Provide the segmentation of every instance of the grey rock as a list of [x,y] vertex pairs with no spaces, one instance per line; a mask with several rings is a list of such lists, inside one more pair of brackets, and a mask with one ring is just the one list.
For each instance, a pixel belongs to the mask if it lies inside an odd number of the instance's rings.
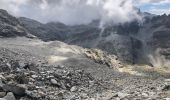
[[6,100],[8,99],[0,98],[0,100]]
[[3,98],[6,94],[6,92],[0,92],[0,98]]
[[[4,85],[1,79],[0,81],[0,87],[4,87],[2,86]],[[4,79],[4,78],[3,77],[3,79]]]
[[164,100],[170,100],[170,98],[164,98]]
[[4,99],[9,100],[16,100],[16,99],[13,93],[11,92],[7,93],[7,94],[4,98]]
[[4,91],[8,92],[12,92],[17,95],[21,96],[25,95],[25,91],[26,89],[22,86],[18,84],[18,85],[11,84],[7,84],[2,87]]
[[32,75],[31,77],[35,79],[35,78],[39,77],[36,75]]
[[50,82],[54,85],[58,85],[59,87],[59,83],[54,79],[51,79]]
[[163,81],[167,82],[170,82],[170,79],[166,79]]
[[6,65],[9,66],[7,67],[11,69],[11,64],[10,63],[6,63]]
[[18,63],[20,68],[24,68],[27,64],[25,62],[21,61]]
[[130,94],[119,92],[118,93],[118,97],[123,98],[124,98]]
[[162,89],[162,91],[166,91],[170,90],[170,85],[165,85]]
[[74,86],[69,90],[72,92],[74,92],[78,90],[76,86]]
[[34,90],[35,91],[26,91],[26,94],[31,97],[34,98],[41,98],[45,96],[45,95],[42,91],[38,91]]

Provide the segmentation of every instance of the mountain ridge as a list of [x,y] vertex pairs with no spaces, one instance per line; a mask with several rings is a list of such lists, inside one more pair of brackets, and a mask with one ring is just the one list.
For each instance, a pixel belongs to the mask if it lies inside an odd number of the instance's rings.
[[[169,34],[168,30],[170,25],[169,16],[166,15],[158,16],[147,13],[140,14],[144,18],[142,23],[137,21],[134,21],[122,24],[116,25],[112,25],[112,24],[104,26],[104,28],[103,29],[99,27],[100,22],[97,20],[90,23],[86,25],[81,25],[69,26],[62,23],[56,22],[52,22],[44,24],[34,20],[27,18],[22,17],[18,18],[13,17],[6,12],[7,11],[2,11],[5,16],[10,17],[17,23],[15,24],[9,25],[7,26],[12,26],[13,30],[15,30],[18,35],[20,36],[20,31],[22,36],[29,34],[30,34],[44,41],[53,41],[57,40],[62,41],[66,43],[81,46],[87,48],[97,48],[105,51],[111,54],[114,54],[118,56],[119,60],[120,60],[127,63],[137,64],[148,64],[154,66],[154,64],[152,64],[150,60],[154,60],[155,56],[159,59],[158,55],[160,56],[164,56],[165,59],[169,59],[169,46]],[[22,29],[18,32],[15,28]],[[159,54],[155,53],[159,50],[156,49],[160,49]],[[7,23],[11,23],[9,22],[7,21]],[[19,27],[16,26],[19,25]]]

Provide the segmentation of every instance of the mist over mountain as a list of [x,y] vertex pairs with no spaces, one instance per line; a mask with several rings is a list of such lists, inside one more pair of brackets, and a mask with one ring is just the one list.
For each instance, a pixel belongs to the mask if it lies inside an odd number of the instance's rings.
[[[117,24],[118,23],[128,22],[135,19],[141,19],[134,7],[133,2],[132,0],[73,0],[71,1],[65,0],[20,0],[1,0],[0,3],[2,5],[0,8],[6,9],[7,10],[12,14],[16,16],[21,16],[26,17],[37,20],[44,23],[54,21],[58,21],[68,25],[82,24],[86,24],[98,19],[102,21],[102,23],[112,22]],[[7,5],[8,6],[3,6],[3,5]]]

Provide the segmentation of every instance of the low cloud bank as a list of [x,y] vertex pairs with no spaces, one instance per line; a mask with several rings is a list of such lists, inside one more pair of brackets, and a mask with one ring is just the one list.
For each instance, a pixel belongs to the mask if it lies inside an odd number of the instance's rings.
[[57,21],[62,22],[68,25],[82,24],[86,24],[92,21],[93,20],[99,19],[104,23],[111,22],[116,23],[114,24],[128,22],[135,19],[140,19],[140,17],[137,13],[137,11],[134,7],[134,1],[132,0],[1,0],[0,3],[0,8],[3,9],[7,10],[12,14],[16,16],[22,16],[34,19],[44,23],[52,21]]

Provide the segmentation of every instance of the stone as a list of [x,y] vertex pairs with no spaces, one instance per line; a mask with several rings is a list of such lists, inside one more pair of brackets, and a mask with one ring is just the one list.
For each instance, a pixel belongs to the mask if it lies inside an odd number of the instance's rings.
[[112,97],[118,97],[118,93],[114,93],[113,95],[112,93]]
[[32,75],[31,77],[35,79],[35,78],[39,77],[36,75]]
[[21,61],[18,62],[20,68],[24,68],[26,65],[26,63]]
[[26,91],[26,94],[31,97],[34,98],[40,98],[45,96],[45,93],[41,91],[33,90],[35,91]]
[[9,92],[11,92],[17,95],[21,96],[25,95],[25,89],[26,91],[25,87],[22,86],[18,84],[19,85],[7,84],[2,87],[4,91]]
[[16,80],[18,84],[28,84],[29,80],[27,76],[24,74],[19,74],[15,76],[15,80]]
[[78,90],[76,86],[74,86],[69,90],[72,92],[74,92]]
[[4,99],[9,100],[16,100],[16,99],[13,93],[11,92],[7,93],[7,94],[4,98]]
[[83,100],[87,100],[88,96],[86,93],[81,93],[81,95],[80,95]]
[[170,98],[165,98],[162,100],[170,100]]
[[76,96],[74,95],[70,97],[69,100],[76,100]]
[[0,98],[3,98],[6,94],[6,92],[0,92]]
[[142,93],[142,96],[147,97],[148,97],[148,94],[146,93]]
[[128,94],[120,92],[118,93],[118,97],[122,98],[126,98],[124,97],[128,96]]
[[170,79],[166,79],[163,81],[167,82],[170,82]]
[[4,85],[1,79],[0,81],[0,87],[4,87],[2,86]]
[[50,82],[54,85],[58,85],[59,87],[59,83],[54,79],[51,79]]
[[6,65],[9,66],[7,67],[11,69],[11,64],[10,63],[6,63]]
[[95,82],[93,81],[89,81],[89,87],[92,87],[93,86]]
[[0,100],[6,100],[8,99],[0,98]]
[[162,91],[166,91],[170,90],[170,85],[165,85],[162,89]]
[[5,77],[4,76],[0,74],[0,78],[1,80],[5,80]]

